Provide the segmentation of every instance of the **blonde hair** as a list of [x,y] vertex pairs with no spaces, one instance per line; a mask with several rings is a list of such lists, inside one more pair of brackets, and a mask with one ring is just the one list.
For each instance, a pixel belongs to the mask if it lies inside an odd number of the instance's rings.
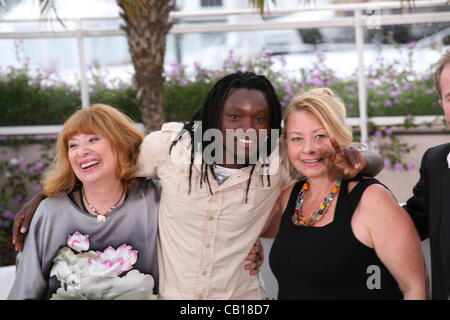
[[62,193],[66,194],[72,191],[75,186],[80,183],[73,170],[69,161],[68,154],[68,142],[70,138],[78,134],[96,134],[101,135],[108,139],[117,155],[118,162],[116,175],[128,191],[135,181],[134,175],[139,151],[139,147],[143,139],[143,133],[134,126],[132,120],[124,114],[112,107],[101,104],[95,104],[88,108],[76,111],[64,124],[62,130],[57,139],[57,148],[56,157],[52,168],[47,171],[44,175],[43,182],[43,192],[46,196],[51,197],[56,196]]
[[310,90],[303,94],[297,96],[292,99],[287,108],[284,115],[284,121],[283,136],[286,141],[287,129],[290,115],[294,112],[303,110],[308,111],[315,115],[320,122],[331,137],[334,137],[339,145],[344,147],[350,144],[352,140],[352,132],[345,126],[346,110],[345,106],[341,101],[329,88],[316,88]]
[[436,69],[434,73],[434,76],[435,86],[439,96],[440,99],[441,97],[441,92],[440,77],[442,72],[444,68],[447,64],[450,64],[450,51],[447,51],[440,59],[437,64]]

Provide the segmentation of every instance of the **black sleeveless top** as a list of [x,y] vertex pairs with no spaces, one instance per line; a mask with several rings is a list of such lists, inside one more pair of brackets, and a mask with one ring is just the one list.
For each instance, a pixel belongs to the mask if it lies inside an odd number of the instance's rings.
[[352,181],[361,180],[349,195],[348,190],[348,184],[351,180],[343,180],[337,201],[333,222],[321,227],[306,227],[294,225],[291,220],[297,196],[305,181],[298,182],[294,186],[286,209],[282,217],[279,231],[270,251],[269,260],[272,271],[278,281],[279,287],[278,299],[402,299],[403,295],[393,277],[377,256],[375,250],[364,245],[354,236],[351,226],[351,219],[364,191],[369,185],[377,183],[382,184],[378,180],[370,178],[364,179],[358,177]]

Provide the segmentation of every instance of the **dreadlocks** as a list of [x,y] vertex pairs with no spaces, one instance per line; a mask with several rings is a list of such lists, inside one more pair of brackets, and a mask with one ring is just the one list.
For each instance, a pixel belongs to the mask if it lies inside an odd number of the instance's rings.
[[[239,72],[228,75],[219,80],[213,87],[205,98],[203,106],[194,116],[192,120],[186,123],[181,131],[170,147],[170,152],[177,142],[181,140],[183,133],[188,132],[191,138],[191,149],[189,175],[189,194],[191,191],[192,169],[194,162],[194,154],[199,151],[203,152],[207,146],[214,142],[210,141],[195,142],[194,135],[197,129],[195,125],[195,121],[201,121],[202,125],[202,130],[214,129],[218,129],[220,125],[220,118],[224,104],[232,89],[240,89],[238,88],[257,90],[263,92],[269,107],[269,129],[281,129],[281,106],[278,98],[272,85],[266,77],[250,72]],[[208,169],[214,175],[214,163],[206,163],[204,157],[202,157],[200,183],[200,188],[204,182],[208,185],[210,193],[212,194],[211,187],[208,176]],[[266,154],[261,153],[259,156],[262,160],[263,166],[268,166],[268,158],[277,145],[279,141],[271,141],[271,135],[269,133],[267,139]],[[247,202],[248,194],[252,176],[255,168],[255,164],[252,165],[246,191],[245,203]],[[270,186],[270,176],[267,174],[268,185]],[[264,176],[261,176],[262,181]]]

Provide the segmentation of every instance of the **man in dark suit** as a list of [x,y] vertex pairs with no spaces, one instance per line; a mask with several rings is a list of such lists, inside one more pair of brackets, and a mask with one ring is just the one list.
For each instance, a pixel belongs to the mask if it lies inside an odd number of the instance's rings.
[[[430,238],[432,291],[432,299],[448,299],[450,295],[450,176],[450,142],[428,149],[423,156],[420,171],[420,178],[413,190],[413,196],[409,199],[404,207],[411,216],[422,239]],[[439,102],[443,109],[448,124],[450,124],[450,51],[447,51],[438,62],[434,76],[437,91],[439,95]]]

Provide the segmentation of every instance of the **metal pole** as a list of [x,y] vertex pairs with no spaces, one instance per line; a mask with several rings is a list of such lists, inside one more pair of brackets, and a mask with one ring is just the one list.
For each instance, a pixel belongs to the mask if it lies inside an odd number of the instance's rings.
[[77,45],[79,62],[80,78],[81,84],[80,82],[81,88],[81,100],[83,109],[88,108],[90,104],[89,93],[89,88],[87,76],[86,71],[85,54],[84,45],[84,40],[83,35],[81,31],[81,22],[80,18],[77,22]]
[[[181,43],[181,39],[182,35],[178,33],[177,33],[175,34],[174,35],[175,47],[176,61],[180,64],[182,64],[182,56]],[[174,11],[171,12],[175,12],[180,10],[179,9],[177,6],[177,0],[174,0],[173,3]],[[174,25],[180,23],[180,19],[174,17],[173,22]]]
[[367,116],[367,93],[365,72],[364,63],[364,42],[363,31],[362,10],[358,9],[354,11],[355,23],[354,25],[358,63],[358,88],[359,110],[359,119],[361,135],[361,143],[368,144]]

